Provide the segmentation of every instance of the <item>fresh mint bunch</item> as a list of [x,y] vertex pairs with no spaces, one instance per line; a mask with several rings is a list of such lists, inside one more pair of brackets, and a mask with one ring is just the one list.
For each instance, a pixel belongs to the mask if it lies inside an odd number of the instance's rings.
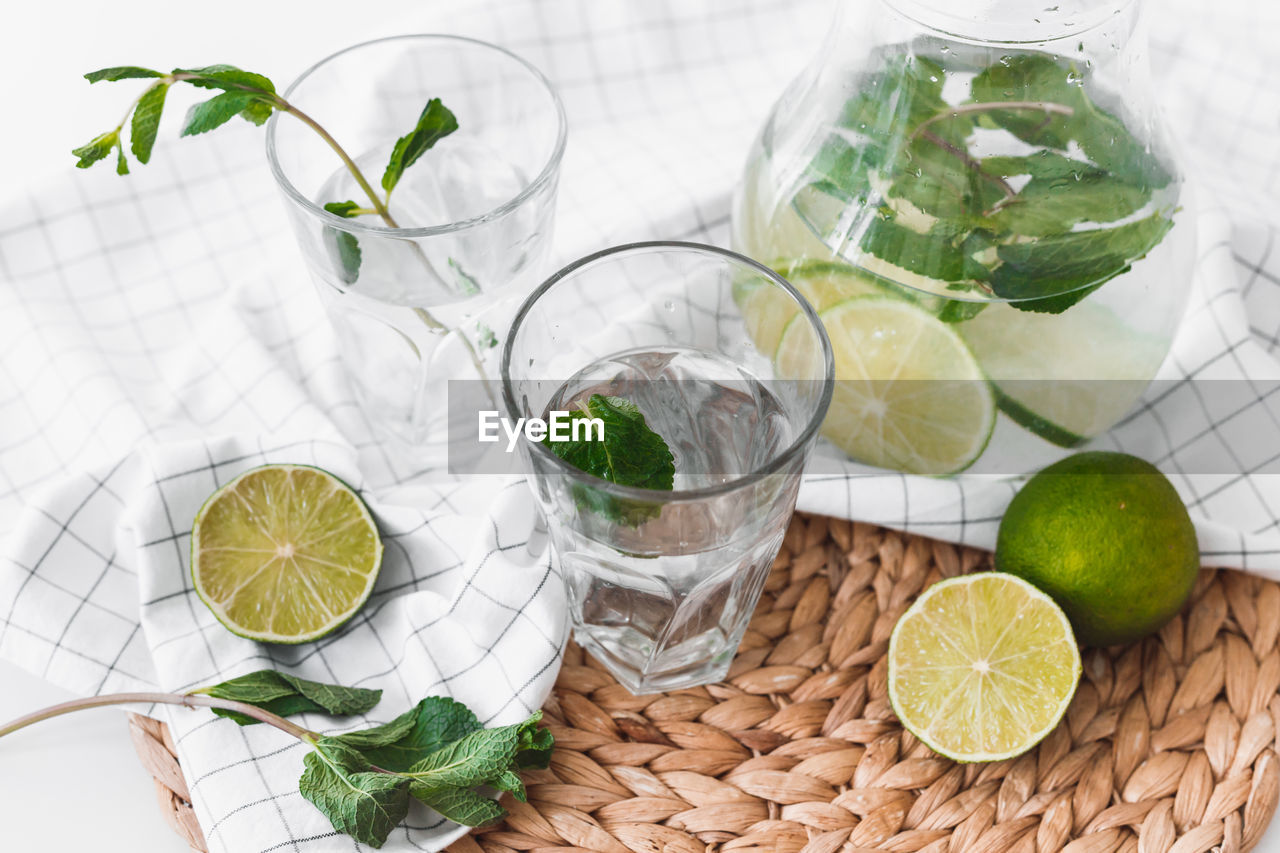
[[[670,492],[674,486],[674,456],[664,439],[649,426],[642,412],[631,402],[623,398],[592,394],[583,407],[570,411],[573,420],[597,418],[603,422],[603,439],[559,442],[543,441],[552,452],[570,464],[601,479],[624,486]],[[575,484],[572,489],[578,508],[599,514],[616,523],[636,527],[659,514],[661,504],[618,498],[605,491],[581,484]]]
[[481,790],[505,791],[524,802],[526,794],[518,770],[548,767],[554,740],[549,730],[538,727],[542,712],[536,712],[522,723],[487,730],[467,707],[447,697],[429,697],[387,724],[334,736],[315,733],[284,719],[284,715],[308,712],[344,715],[365,713],[378,703],[382,691],[319,683],[267,669],[184,694],[148,693],[114,694],[73,701],[23,717],[0,729],[0,737],[45,719],[86,708],[120,704],[151,703],[206,707],[241,724],[267,723],[308,744],[313,750],[304,757],[299,792],[328,817],[335,829],[377,849],[406,817],[415,798],[449,819],[466,826],[477,826],[503,817],[505,810]]
[[[832,134],[809,165],[809,195],[800,197],[798,208],[822,228],[831,196],[847,205],[876,205],[875,214],[856,240],[858,250],[922,276],[945,282],[949,288],[1011,300],[1021,310],[1060,313],[1123,271],[1157,244],[1172,225],[1171,212],[1153,205],[1154,194],[1173,180],[1165,166],[1114,116],[1099,106],[1086,89],[1084,71],[1045,54],[1029,53],[1008,56],[977,73],[970,82],[968,100],[952,105],[941,96],[951,70],[921,56],[894,57],[883,69],[863,79]],[[976,143],[983,133],[988,151],[993,133],[1004,136],[1007,150],[1028,150],[1014,156],[983,156]],[[981,301],[943,312],[943,320],[964,320],[983,308]]]

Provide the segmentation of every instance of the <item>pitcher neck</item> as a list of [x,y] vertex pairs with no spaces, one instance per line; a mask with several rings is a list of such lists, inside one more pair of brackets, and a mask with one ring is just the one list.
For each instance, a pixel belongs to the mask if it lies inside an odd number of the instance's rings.
[[870,16],[887,16],[944,38],[979,44],[1019,46],[1047,45],[1069,39],[1128,38],[1136,27],[1142,0],[841,0],[837,10],[846,25],[857,26],[860,18],[864,21]]

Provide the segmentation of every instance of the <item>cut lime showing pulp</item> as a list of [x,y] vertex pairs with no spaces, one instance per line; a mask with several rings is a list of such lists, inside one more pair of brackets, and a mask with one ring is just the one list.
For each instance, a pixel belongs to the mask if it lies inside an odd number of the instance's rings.
[[961,762],[1000,761],[1024,753],[1045,737],[1061,720],[1074,694],[1081,672],[1081,659],[1069,621],[1052,599],[1024,580],[1004,573],[986,572],[944,580],[930,587],[902,616],[892,632],[888,654],[889,695],[893,709],[906,728],[937,753]]
[[[991,437],[996,415],[995,398],[973,356],[952,327],[911,303],[896,299],[872,296],[849,299],[819,313],[833,348],[836,381],[831,406],[821,432],[854,459],[873,465],[917,474],[948,475],[967,468],[981,455]],[[775,357],[775,367],[783,377],[803,376],[808,365],[796,361],[811,357],[808,336],[784,334]]]
[[1046,440],[1061,446],[1075,446],[1106,431],[1125,415],[1156,372],[1168,348],[1166,343],[1130,328],[1106,307],[1086,300],[1057,315],[1022,311],[1005,304],[993,304],[969,321],[959,324],[959,330],[998,392],[999,406],[1016,422]]
[[[789,281],[817,312],[856,296],[867,295],[888,295],[889,287],[852,267],[836,263],[810,261],[776,267],[777,272]],[[735,295],[741,309],[750,336],[761,353],[771,354],[776,350],[785,328],[799,311],[791,295],[781,288],[762,282],[754,286],[736,290]]]
[[246,472],[215,492],[198,512],[192,531],[192,576],[197,593],[223,625],[240,636],[264,642],[292,644],[308,642],[327,635],[349,620],[368,599],[377,577],[382,557],[382,546],[374,520],[357,494],[331,474],[316,468],[292,465],[270,465]]

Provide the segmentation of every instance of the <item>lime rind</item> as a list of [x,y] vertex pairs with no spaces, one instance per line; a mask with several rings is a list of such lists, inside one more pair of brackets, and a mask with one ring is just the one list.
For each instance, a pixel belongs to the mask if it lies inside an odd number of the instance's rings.
[[[205,500],[193,520],[190,553],[191,575],[195,592],[219,622],[236,636],[260,642],[287,645],[295,645],[315,641],[331,634],[351,619],[368,600],[377,581],[383,555],[383,547],[374,518],[358,493],[339,478],[316,466],[292,464],[270,464],[247,470],[221,487]],[[370,534],[372,552],[363,566],[337,566],[346,573],[357,572],[364,576],[363,584],[338,612],[329,611],[329,618],[305,631],[286,633],[251,629],[241,624],[218,597],[211,594],[203,578],[201,553],[208,553],[203,549],[205,525],[212,507],[237,492],[247,482],[271,472],[292,476],[295,471],[317,475],[329,485],[332,494],[346,495],[351,498],[347,508],[355,514],[344,523],[359,526]],[[298,572],[302,585],[313,595],[319,594],[314,583]],[[327,565],[303,554],[299,561],[304,560],[314,568]],[[291,602],[275,601],[275,607],[286,606]]]
[[[1050,734],[1063,719],[1074,696],[1082,671],[1081,657],[1071,624],[1064,612],[1049,596],[1030,583],[1016,576],[998,572],[984,572],[939,581],[925,591],[899,619],[891,635],[888,651],[888,687],[890,703],[903,726],[932,750],[943,756],[962,763],[991,762],[1006,760],[1026,753]],[[943,742],[934,731],[937,717],[945,715],[949,708],[935,709],[935,718],[922,719],[907,711],[900,683],[903,638],[917,621],[927,622],[939,638],[938,647],[944,645],[936,623],[929,618],[928,609],[934,599],[958,587],[994,584],[1008,585],[1018,590],[1025,600],[1038,608],[1038,615],[1049,616],[1049,627],[1056,629],[1056,636],[1051,643],[1042,643],[1023,650],[1022,654],[1058,647],[1059,656],[1065,653],[1071,669],[1057,696],[1043,695],[1042,718],[1031,730],[1018,734],[1015,746],[996,751]],[[1002,618],[1000,614],[984,614],[975,607],[966,614],[952,613],[954,623],[967,616],[972,627],[985,618],[1005,626],[997,642],[997,648],[1026,614],[1021,611],[1015,616]],[[963,644],[952,642],[951,648],[961,654],[981,654],[984,650],[958,648]],[[1000,707],[1013,715],[1024,709],[1012,708],[1000,700]],[[989,694],[996,697],[988,701],[993,712],[997,709],[998,694]],[[977,728],[984,728],[988,720],[967,721]],[[948,720],[951,725],[963,725],[966,721]]]

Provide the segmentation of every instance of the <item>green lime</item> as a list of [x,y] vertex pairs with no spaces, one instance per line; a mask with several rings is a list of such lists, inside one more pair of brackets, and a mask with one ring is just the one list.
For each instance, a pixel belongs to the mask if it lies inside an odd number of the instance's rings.
[[192,531],[192,574],[196,592],[224,626],[240,636],[264,642],[291,644],[308,642],[327,635],[349,620],[370,596],[379,571],[383,549],[373,517],[356,493],[334,476],[317,468],[294,465],[269,465],[246,472],[216,491],[198,512]]
[[1005,304],[994,304],[957,326],[997,391],[999,405],[1014,421],[1048,441],[1071,448],[1107,430],[1123,417],[1155,374],[1167,350],[1167,342],[1131,329],[1109,308],[1087,300],[1058,315],[1022,311]]
[[1077,635],[1085,645],[1104,646],[1133,641],[1157,630],[1179,611],[1192,591],[1199,568],[1199,552],[1194,527],[1180,498],[1167,478],[1147,462],[1126,454],[1107,452],[1084,452],[1061,460],[1035,475],[1011,501],[999,528],[995,560],[997,569],[1023,577],[1053,597],[1069,615]]
[[[952,327],[912,303],[893,298],[866,296],[846,300],[819,313],[832,343],[836,384],[822,433],[853,458],[872,465],[918,474],[946,475],[965,469],[981,455],[991,437],[996,415],[994,397],[970,351]],[[795,360],[808,357],[812,349],[807,335],[784,333],[774,361],[781,376],[803,376],[808,366]]]
[[905,727],[937,753],[961,762],[997,761],[1023,754],[1046,736],[1060,721],[1074,694],[1081,671],[1080,655],[1067,617],[1052,599],[1022,579],[994,571],[943,580],[930,587],[901,617],[892,632],[888,653],[889,696],[893,709]]

